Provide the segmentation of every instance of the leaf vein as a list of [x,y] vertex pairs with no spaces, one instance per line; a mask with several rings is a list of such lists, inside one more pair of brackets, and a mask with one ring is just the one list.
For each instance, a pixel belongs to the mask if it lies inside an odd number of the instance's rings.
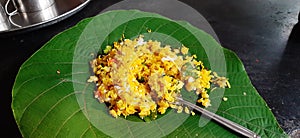
[[22,120],[23,117],[25,112],[26,112],[30,105],[32,104],[43,95],[49,91],[55,88],[61,84],[65,82],[65,80],[61,80],[60,82],[53,86],[47,89],[34,98],[28,105],[27,104],[21,114],[20,120]]
[[59,105],[62,101],[71,96],[75,94],[79,93],[81,92],[74,92],[70,93],[59,100],[47,111],[41,119],[36,126],[35,128],[34,126],[34,128],[30,134],[31,137],[33,133],[37,130],[40,125],[49,114],[50,112],[54,110],[55,106],[56,108],[58,104]]
[[80,108],[79,109],[75,111],[67,118],[66,119],[59,128],[55,134],[54,137],[57,137],[60,132],[65,124],[74,116],[81,111],[83,110]]

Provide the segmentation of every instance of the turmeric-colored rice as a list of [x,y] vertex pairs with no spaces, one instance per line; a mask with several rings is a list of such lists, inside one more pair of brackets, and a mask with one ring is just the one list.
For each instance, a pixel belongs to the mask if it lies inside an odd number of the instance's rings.
[[114,42],[113,46],[107,46],[103,55],[100,55],[95,59],[91,61],[91,66],[95,75],[90,77],[88,81],[96,83],[97,89],[94,94],[97,99],[101,102],[106,102],[109,106],[109,112],[112,116],[117,117],[122,115],[126,117],[127,115],[137,114],[142,118],[157,113],[164,114],[168,108],[173,108],[180,112],[183,110],[187,113],[191,113],[194,115],[195,113],[176,104],[176,99],[181,96],[180,92],[183,87],[190,92],[194,92],[199,98],[197,101],[205,107],[211,106],[210,101],[207,91],[211,86],[211,83],[217,83],[223,87],[230,85],[225,77],[219,77],[214,73],[206,69],[201,61],[197,61],[195,55],[188,56],[188,48],[184,46],[177,49],[167,45],[162,47],[160,42],[150,40],[145,42],[142,36],[141,36],[133,40],[125,39],[119,42]]

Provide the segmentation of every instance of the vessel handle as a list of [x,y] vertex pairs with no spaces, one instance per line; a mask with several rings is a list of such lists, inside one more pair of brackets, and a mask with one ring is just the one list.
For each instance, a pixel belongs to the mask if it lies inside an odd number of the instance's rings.
[[9,17],[8,18],[11,24],[17,27],[23,27],[17,24],[12,20],[12,16],[17,14],[18,13],[16,8],[14,11],[10,12],[8,10],[8,6],[11,0],[7,0],[7,2],[5,4],[5,11],[6,13]]
[[8,6],[11,0],[7,0],[6,4],[5,5],[5,11],[7,15],[11,16],[17,14],[17,9],[13,10],[15,11],[9,12],[8,10]]

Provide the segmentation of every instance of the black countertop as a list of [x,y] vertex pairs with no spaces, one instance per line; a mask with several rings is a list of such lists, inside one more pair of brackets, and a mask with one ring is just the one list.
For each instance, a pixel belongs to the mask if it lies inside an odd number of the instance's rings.
[[[263,1],[255,0],[229,0],[225,1],[217,0],[208,1],[204,0],[181,0],[195,9],[206,18],[216,33],[223,47],[233,50],[240,58],[243,62],[247,72],[253,84],[272,110],[282,128],[288,133],[296,129],[300,129],[300,88],[300,71],[299,67],[300,59],[300,24],[298,22],[300,7],[300,0],[267,0]],[[93,0],[85,7],[77,13],[57,23],[41,28],[35,28],[7,33],[0,33],[1,52],[0,56],[1,104],[2,113],[1,118],[1,123],[2,127],[1,132],[2,136],[15,137],[21,137],[13,117],[11,107],[11,92],[15,78],[19,68],[25,60],[54,36],[59,33],[73,26],[81,20],[88,17],[94,16],[106,8],[120,1],[117,0]]]

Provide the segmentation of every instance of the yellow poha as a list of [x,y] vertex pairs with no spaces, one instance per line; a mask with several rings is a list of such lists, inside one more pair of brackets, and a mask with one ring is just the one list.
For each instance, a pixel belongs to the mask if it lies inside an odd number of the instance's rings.
[[[207,90],[211,87],[211,83],[217,84],[221,87],[230,86],[227,79],[224,77],[220,77],[205,68],[202,62],[196,60],[196,55],[188,56],[188,48],[184,46],[172,49],[169,45],[162,47],[160,42],[150,40],[145,42],[142,36],[141,36],[133,40],[125,39],[119,42],[114,42],[113,46],[107,46],[103,55],[100,55],[95,59],[91,61],[91,65],[94,75],[87,81],[96,83],[97,89],[94,94],[97,99],[101,102],[106,102],[109,106],[109,112],[112,116],[117,117],[122,115],[126,117],[127,115],[137,114],[142,118],[153,113],[157,113],[164,114],[168,108],[172,108],[177,109],[177,113],[182,112],[183,108],[179,105],[176,104],[176,99],[181,96],[180,92],[183,87],[188,91],[194,91],[200,99],[196,100],[205,107],[211,106]],[[186,107],[184,109],[186,113],[195,114]]]

